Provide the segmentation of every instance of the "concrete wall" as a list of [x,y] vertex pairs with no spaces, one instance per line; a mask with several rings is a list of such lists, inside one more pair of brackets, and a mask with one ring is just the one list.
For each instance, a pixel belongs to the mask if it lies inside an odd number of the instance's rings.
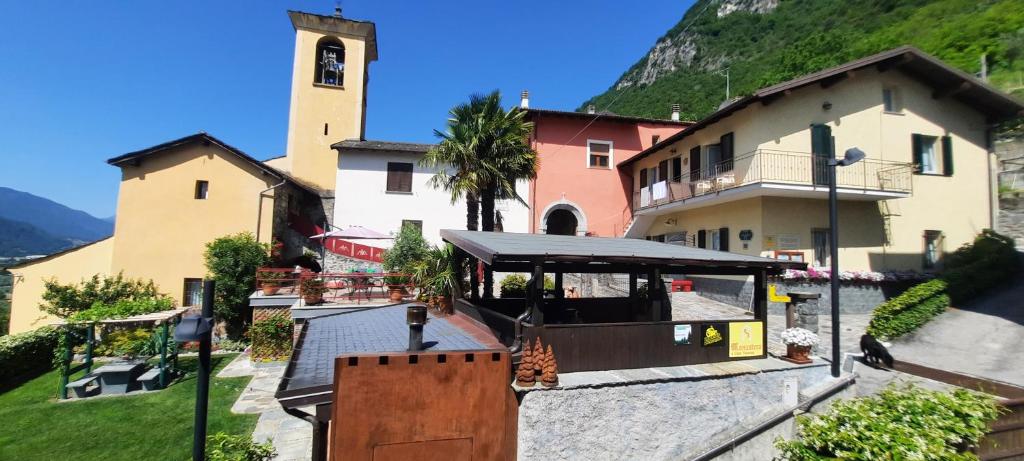
[[[911,135],[951,136],[955,173],[950,176],[916,174],[912,176],[912,197],[878,202],[843,201],[840,211],[842,230],[848,237],[840,236],[843,270],[921,269],[925,229],[942,231],[944,249],[949,252],[972,240],[978,232],[993,225],[993,205],[991,175],[992,162],[986,146],[984,115],[950,98],[934,99],[930,88],[898,71],[881,73],[867,69],[827,89],[813,85],[800,89],[767,105],[754,104],[637,162],[632,168],[637,190],[640,169],[655,167],[660,160],[687,153],[692,146],[717,143],[722,134],[734,132],[736,157],[760,148],[805,154],[811,151],[810,124],[823,123],[831,126],[838,155],[853,146],[861,148],[870,159],[912,163]],[[802,247],[810,248],[810,227],[827,227],[826,201],[818,198],[790,199],[765,197],[760,220],[766,232],[801,234]],[[893,113],[882,111],[882,87],[898,88],[903,109]],[[645,235],[664,234],[659,215]],[[724,207],[727,203],[706,206],[711,214]],[[746,227],[753,228],[758,220],[752,217]],[[825,102],[832,104],[829,110],[822,109]]]
[[[333,225],[343,228],[352,225],[358,225],[381,232],[397,234],[403,220],[419,220],[423,222],[423,235],[430,243],[441,244],[440,229],[466,229],[466,209],[464,200],[452,205],[450,193],[432,187],[428,182],[437,171],[418,165],[422,154],[405,152],[345,151],[339,156],[337,168],[337,186],[333,221]],[[413,163],[412,193],[386,192],[388,162]],[[498,203],[495,208],[502,211],[505,232],[526,232],[528,215],[527,209],[518,203]],[[364,244],[380,247],[390,247],[391,240],[366,240]],[[526,182],[519,187],[522,196],[526,196]]]
[[[531,186],[530,202],[533,207],[531,232],[544,232],[547,215],[557,203],[573,206],[586,220],[578,223],[577,231],[605,237],[618,237],[622,235],[631,216],[629,206],[631,181],[628,175],[619,171],[615,166],[652,145],[652,136],[657,135],[663,140],[683,128],[678,124],[632,123],[601,120],[595,122],[590,118],[542,115],[534,115],[532,119],[535,124],[532,140],[534,149],[538,152],[540,167],[537,178]],[[588,144],[589,140],[612,142],[611,162],[608,168],[590,167],[588,161]]]
[[[852,314],[864,314],[872,312],[877,306],[891,298],[900,294],[917,282],[883,282],[879,283],[840,283],[840,312]],[[739,277],[711,276],[691,276],[686,278],[694,280],[694,290],[703,297],[746,309],[750,309],[753,290],[753,280]],[[791,292],[806,292],[817,293],[821,295],[818,305],[818,313],[829,313],[831,302],[830,284],[826,281],[816,282],[804,281],[783,281],[775,282],[777,294],[782,295]],[[769,314],[784,314],[785,309],[784,303],[768,302]]]
[[8,268],[12,275],[12,288],[10,330],[11,335],[39,328],[54,319],[39,309],[44,289],[44,280],[53,279],[65,284],[78,282],[95,274],[107,275],[111,273],[112,252],[115,241],[114,236],[106,239],[52,256],[30,261],[22,265]]
[[611,387],[583,388],[528,392],[522,399],[519,408],[519,430],[518,451],[519,459],[575,460],[580,459],[688,459],[722,442],[744,428],[764,420],[780,410],[783,399],[784,379],[791,376],[798,377],[800,388],[819,385],[827,374],[827,368],[817,367],[736,376],[729,378],[628,385]]
[[335,169],[338,155],[329,145],[340,140],[361,138],[363,129],[366,76],[369,64],[366,58],[366,46],[365,37],[342,35],[329,35],[341,41],[345,48],[345,66],[343,86],[327,86],[314,83],[317,41],[328,35],[324,32],[302,29],[296,30],[287,140],[288,170],[297,178],[327,191],[335,189]]

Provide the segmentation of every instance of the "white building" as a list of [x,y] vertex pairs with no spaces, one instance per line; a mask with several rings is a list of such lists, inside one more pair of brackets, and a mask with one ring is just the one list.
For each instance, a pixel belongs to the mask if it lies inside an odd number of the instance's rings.
[[[420,159],[434,145],[379,141],[347,140],[332,144],[338,155],[333,225],[339,228],[357,225],[370,229],[395,235],[406,222],[420,226],[424,237],[432,244],[441,244],[439,230],[444,229],[466,229],[466,209],[464,199],[452,204],[450,193],[433,187],[428,183],[437,171],[419,166]],[[528,232],[529,213],[527,207],[510,201],[496,203],[496,209],[502,214],[504,232]],[[366,241],[369,246],[390,247],[390,241]],[[517,187],[521,196],[527,197],[528,183],[524,181]]]

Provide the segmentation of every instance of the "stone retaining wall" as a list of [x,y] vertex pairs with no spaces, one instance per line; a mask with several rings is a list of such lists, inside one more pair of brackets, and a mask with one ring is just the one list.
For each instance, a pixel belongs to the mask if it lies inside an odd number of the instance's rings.
[[[872,312],[878,305],[893,297],[898,295],[917,282],[889,282],[859,283],[842,283],[840,287],[840,312],[850,314],[864,314]],[[753,291],[753,277],[743,280],[735,278],[717,278],[692,276],[688,278],[694,281],[694,290],[703,297],[746,309],[750,308]],[[816,293],[821,295],[819,302],[819,313],[829,311],[831,304],[830,284],[826,281],[784,281],[775,283],[777,294],[783,295],[788,292],[795,291]],[[782,303],[769,302],[769,314],[783,314],[786,306]]]

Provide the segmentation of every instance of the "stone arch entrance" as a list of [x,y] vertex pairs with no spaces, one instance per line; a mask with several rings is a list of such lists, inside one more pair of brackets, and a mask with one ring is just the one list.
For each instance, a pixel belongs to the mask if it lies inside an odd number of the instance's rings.
[[547,234],[566,235],[586,235],[587,229],[587,221],[585,216],[577,204],[564,200],[550,204],[544,211],[540,231]]

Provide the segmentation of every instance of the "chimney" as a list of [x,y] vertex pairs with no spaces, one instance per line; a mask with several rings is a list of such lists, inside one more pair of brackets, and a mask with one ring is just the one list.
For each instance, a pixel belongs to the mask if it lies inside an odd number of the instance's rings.
[[521,93],[521,99],[520,108],[524,109],[528,109],[529,107],[529,94],[528,90],[523,90]]
[[591,104],[587,106],[587,113],[590,114],[595,114],[596,110],[595,106],[592,104]]
[[423,330],[424,326],[427,321],[427,310],[426,306],[420,305],[410,305],[407,309],[407,323],[409,326],[409,344],[408,351],[419,351],[423,350]]
[[671,109],[671,120],[674,121],[680,121],[680,104],[672,104]]
[[342,18],[342,10],[341,6],[340,1],[339,1],[335,3],[335,7],[333,16],[336,18]]

